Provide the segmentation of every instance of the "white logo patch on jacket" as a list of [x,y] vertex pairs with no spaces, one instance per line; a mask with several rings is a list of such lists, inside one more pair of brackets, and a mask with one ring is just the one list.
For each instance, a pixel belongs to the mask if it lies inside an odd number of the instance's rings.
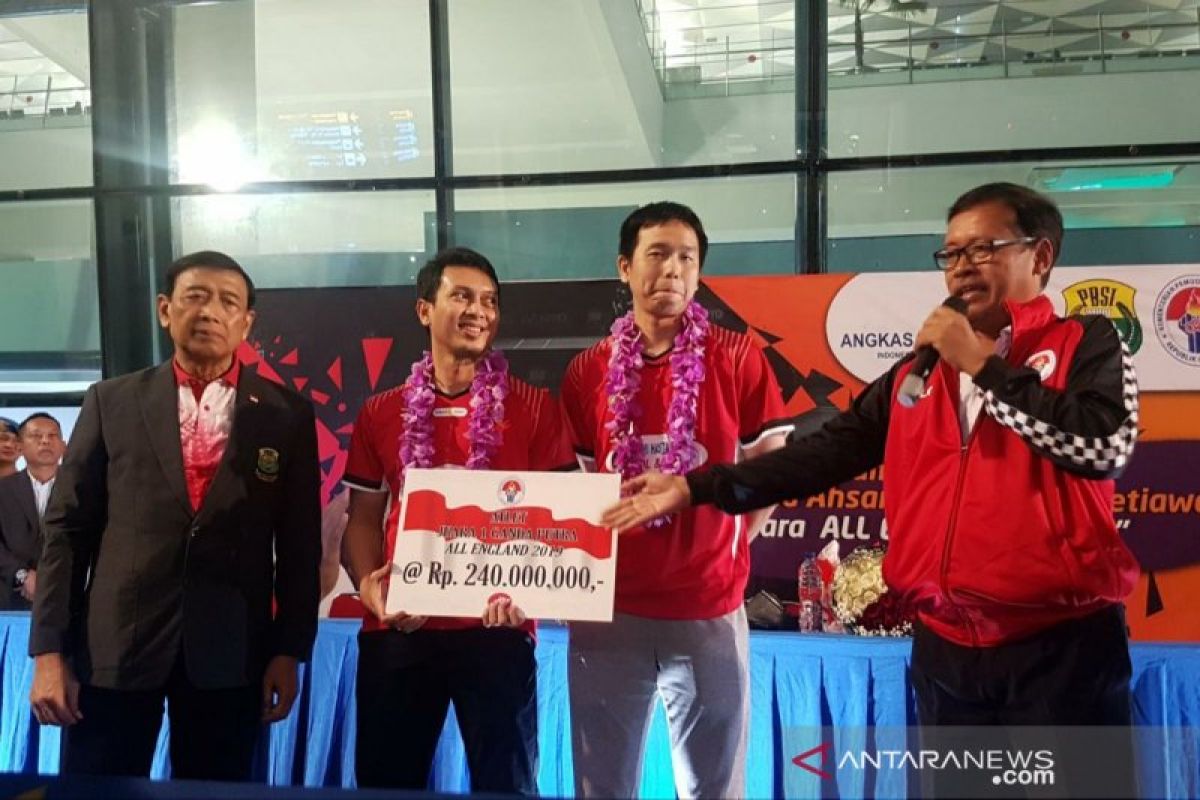
[[1032,355],[1026,361],[1024,365],[1037,371],[1040,377],[1043,382],[1053,374],[1057,365],[1057,356],[1053,350],[1042,350]]

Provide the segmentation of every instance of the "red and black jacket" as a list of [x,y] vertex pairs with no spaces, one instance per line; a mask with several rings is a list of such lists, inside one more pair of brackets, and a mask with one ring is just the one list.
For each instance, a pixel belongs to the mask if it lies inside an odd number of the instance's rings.
[[1137,436],[1138,394],[1131,358],[1108,319],[1100,316],[1057,317],[1045,295],[1025,304],[1008,303],[1012,321],[1012,343],[1007,357],[992,356],[974,380],[984,393],[984,408],[965,442],[960,428],[958,372],[943,362],[930,377],[927,396],[911,410],[897,405],[894,391],[912,365],[907,358],[868,386],[849,408],[818,432],[743,464],[722,466],[687,476],[695,503],[712,502],[731,513],[816,494],[882,463],[890,545],[883,569],[889,587],[915,603],[922,622],[945,639],[967,646],[991,646],[1018,639],[1121,600],[1133,590],[1140,569],[1115,529],[1112,509],[1113,479],[1128,462]]

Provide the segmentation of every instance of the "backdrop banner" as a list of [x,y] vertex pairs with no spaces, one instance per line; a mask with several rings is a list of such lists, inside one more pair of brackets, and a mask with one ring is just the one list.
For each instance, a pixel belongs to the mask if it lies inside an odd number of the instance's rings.
[[[1200,462],[1200,266],[1194,265],[1054,269],[1046,291],[1060,313],[1108,315],[1133,354],[1141,388],[1141,435],[1132,463],[1118,481],[1115,508],[1119,526],[1145,571],[1129,603],[1128,618],[1135,639],[1200,640],[1200,502],[1194,467]],[[911,350],[918,325],[946,293],[940,274],[929,272],[711,278],[703,282],[698,297],[716,323],[751,335],[765,351],[801,436],[843,410],[863,387]],[[253,341],[242,348],[243,362],[310,397],[316,407],[325,499],[337,493],[355,416],[368,394],[402,383],[428,340],[415,318],[413,286],[261,290]],[[622,285],[615,281],[513,283],[502,286],[502,319],[497,346],[505,350],[515,375],[556,391],[570,357],[603,336],[629,302]],[[880,468],[821,495],[781,505],[752,546],[751,593],[765,587],[785,600],[795,600],[797,567],[804,557],[837,540],[843,557],[856,547],[886,543]]]

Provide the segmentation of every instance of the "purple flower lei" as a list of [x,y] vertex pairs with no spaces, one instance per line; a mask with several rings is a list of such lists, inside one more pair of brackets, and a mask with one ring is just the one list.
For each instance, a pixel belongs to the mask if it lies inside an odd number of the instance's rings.
[[[675,339],[670,361],[672,393],[667,415],[667,448],[659,462],[659,471],[680,476],[698,464],[699,455],[694,436],[696,426],[699,391],[705,377],[704,352],[709,329],[708,314],[699,303],[691,301],[683,312],[683,324]],[[613,340],[605,386],[612,416],[604,427],[610,438],[615,467],[625,480],[634,477],[647,469],[638,423],[642,411],[637,402],[644,362],[641,346],[641,335],[631,312],[613,322],[611,330]],[[660,518],[651,522],[649,526],[663,525],[667,518]]]
[[[508,393],[508,364],[501,352],[493,351],[478,362],[470,390],[470,410],[467,433],[469,451],[466,469],[485,470],[502,442],[501,423],[504,417],[504,401]],[[436,400],[434,370],[431,354],[428,350],[412,367],[410,377],[404,387],[405,406],[402,416],[404,427],[400,446],[401,484],[409,467],[428,468],[433,466],[435,451],[432,418]]]

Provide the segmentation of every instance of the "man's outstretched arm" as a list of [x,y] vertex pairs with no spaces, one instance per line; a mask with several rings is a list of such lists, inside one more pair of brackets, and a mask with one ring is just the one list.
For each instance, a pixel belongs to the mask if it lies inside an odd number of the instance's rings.
[[680,510],[690,505],[713,504],[727,513],[741,513],[769,506],[787,499],[807,497],[842,483],[881,463],[885,445],[895,376],[903,360],[877,380],[868,385],[847,410],[836,417],[815,433],[792,440],[783,447],[755,457],[739,464],[724,464],[678,476],[648,473],[628,481],[623,487],[624,499],[604,513],[603,524],[623,530],[639,525],[655,517]]

